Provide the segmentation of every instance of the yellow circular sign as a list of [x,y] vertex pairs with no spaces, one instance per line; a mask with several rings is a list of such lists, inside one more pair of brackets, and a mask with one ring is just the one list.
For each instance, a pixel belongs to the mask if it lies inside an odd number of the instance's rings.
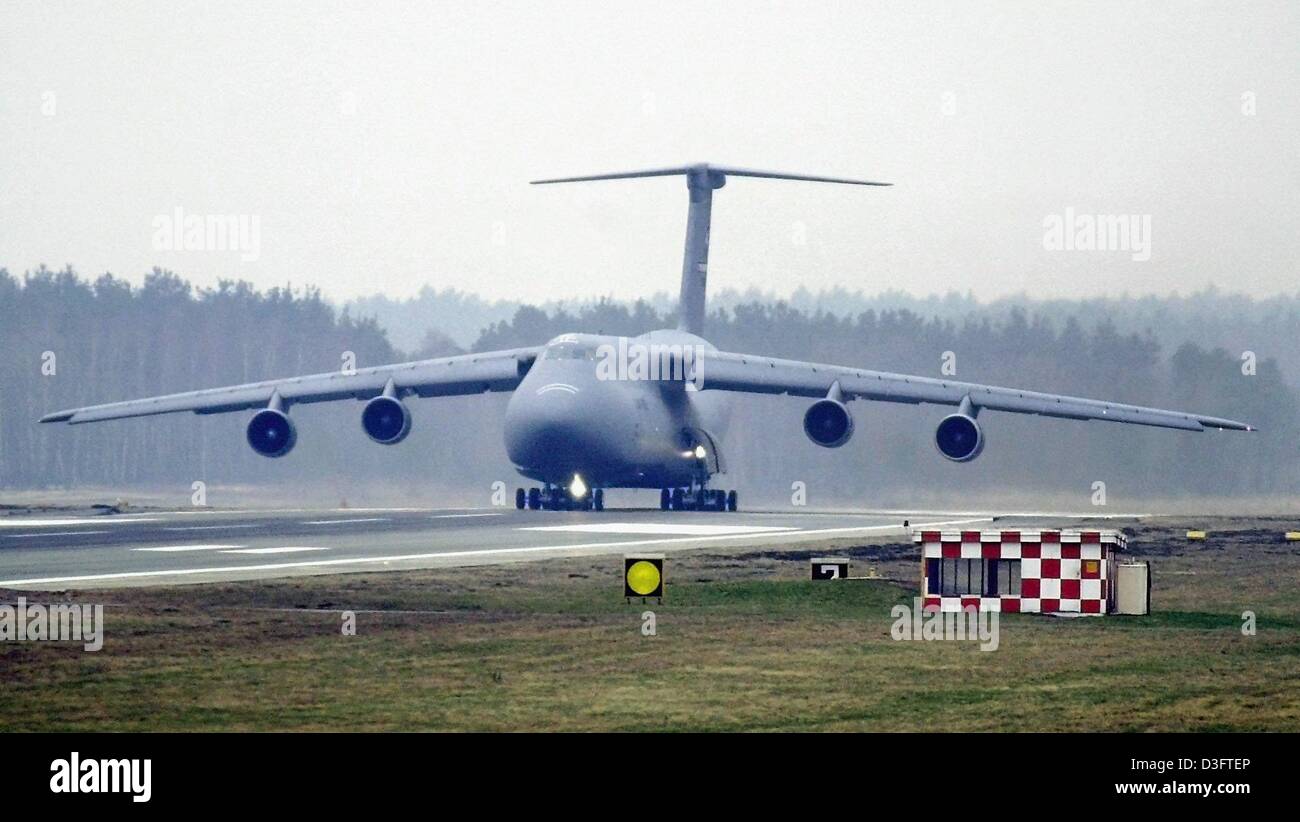
[[639,595],[645,596],[652,594],[660,585],[660,572],[654,564],[644,560],[634,562],[627,572],[627,585]]

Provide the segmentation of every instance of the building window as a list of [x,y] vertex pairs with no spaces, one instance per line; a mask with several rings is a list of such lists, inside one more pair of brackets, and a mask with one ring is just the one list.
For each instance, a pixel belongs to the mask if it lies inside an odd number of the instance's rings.
[[967,561],[959,559],[944,559],[941,563],[941,593],[945,596],[957,596],[964,592],[959,581]]
[[1020,560],[1003,560],[932,558],[926,560],[927,594],[952,597],[963,596],[997,597],[1002,596],[1019,596],[1021,592]]
[[989,565],[996,566],[993,570],[990,596],[1020,596],[1021,590],[1020,572],[1021,568],[1019,560],[990,560]]

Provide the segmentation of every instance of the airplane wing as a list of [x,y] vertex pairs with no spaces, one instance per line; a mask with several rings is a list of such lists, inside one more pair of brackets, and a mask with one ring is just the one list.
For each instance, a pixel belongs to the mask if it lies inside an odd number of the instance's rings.
[[391,379],[396,396],[415,395],[423,397],[466,395],[492,391],[511,391],[518,385],[542,349],[533,347],[463,355],[397,364],[265,381],[71,409],[47,414],[40,419],[41,423],[64,422],[76,424],[187,411],[202,414],[213,414],[267,407],[277,393],[283,405],[376,397],[383,393]]
[[827,398],[836,382],[843,398],[915,404],[962,406],[967,397],[972,410],[984,409],[1078,420],[1099,420],[1196,431],[1210,429],[1252,431],[1257,429],[1243,422],[1194,413],[1151,408],[1041,392],[782,359],[715,351],[699,355],[696,375],[703,390],[721,390],[752,393],[785,394],[806,397]]

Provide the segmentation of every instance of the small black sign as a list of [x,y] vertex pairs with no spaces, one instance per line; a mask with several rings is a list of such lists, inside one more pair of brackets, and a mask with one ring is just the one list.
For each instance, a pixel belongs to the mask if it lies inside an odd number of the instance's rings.
[[811,559],[811,580],[822,580],[845,579],[849,577],[849,560],[845,558],[823,557]]

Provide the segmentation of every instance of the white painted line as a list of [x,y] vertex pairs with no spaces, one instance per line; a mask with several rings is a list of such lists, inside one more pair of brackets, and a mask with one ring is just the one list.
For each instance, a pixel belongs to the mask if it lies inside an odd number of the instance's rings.
[[304,508],[241,508],[239,509],[190,509],[176,510],[165,512],[170,515],[185,516],[259,516],[272,514],[305,513],[313,513],[317,514],[336,509]]
[[865,515],[932,516],[970,516],[1008,518],[1045,518],[1094,519],[1148,518],[1152,514],[1142,513],[1100,513],[1089,511],[1011,511],[999,511],[995,514],[985,511],[947,511],[900,509],[895,510],[885,509],[881,510],[860,512]]
[[680,535],[711,536],[729,534],[745,534],[800,530],[795,527],[771,526],[717,525],[678,523],[614,522],[601,522],[588,524],[572,524],[548,526],[527,526],[516,529],[523,531],[591,533],[615,533],[657,535]]
[[360,508],[345,508],[331,509],[335,512],[340,513],[424,513],[432,511],[439,511],[472,510],[474,509],[456,508],[428,508],[406,507],[362,507]]
[[19,528],[31,528],[85,525],[127,524],[155,522],[160,520],[156,518],[123,518],[107,516],[94,517],[45,519],[38,519],[19,517],[0,518],[0,527]]
[[175,532],[188,531],[220,530],[231,529],[242,529],[262,527],[260,524],[231,524],[229,525],[191,526],[181,527],[171,527],[163,528],[162,530]]
[[241,545],[219,544],[190,544],[188,545],[164,546],[154,547],[134,548],[133,551],[146,552],[174,553],[196,551],[207,551],[240,548],[245,547]]
[[58,536],[88,535],[106,534],[111,532],[106,530],[85,530],[81,531],[41,532],[22,534],[10,534],[4,536],[11,539]]
[[344,524],[388,521],[388,518],[354,518],[350,519],[319,520],[311,521],[304,521],[299,524],[307,525],[323,525]]
[[[523,555],[535,553],[606,548],[621,548],[682,543],[715,542],[763,536],[783,536],[782,531],[769,534],[726,535],[710,537],[687,537],[587,543],[564,545],[457,551],[373,557],[363,557],[268,564],[260,565],[126,572],[77,576],[0,580],[0,587],[88,582],[119,579],[152,578],[222,573],[269,571],[311,567],[335,567],[348,565],[375,564],[443,558],[457,558],[494,555]],[[797,536],[829,534],[865,533],[886,530],[902,530],[900,526],[884,525],[810,530],[797,532]],[[948,525],[956,525],[991,521],[991,517],[914,524],[913,529],[930,529]]]
[[435,515],[428,518],[432,519],[461,518],[486,517],[490,517],[501,516],[501,513],[467,513],[463,514],[447,514]]
[[243,548],[240,546],[228,546],[232,548],[237,548],[240,550],[225,550],[221,553],[236,554],[244,554],[257,555],[291,553],[319,551],[326,551],[331,549],[327,547],[290,546],[280,547],[252,548]]
[[409,512],[416,513],[443,510],[472,510],[463,508],[433,508],[393,507],[373,508],[246,508],[224,509],[190,509],[167,511],[163,513],[178,515],[257,515],[299,513],[318,514],[333,513]]

